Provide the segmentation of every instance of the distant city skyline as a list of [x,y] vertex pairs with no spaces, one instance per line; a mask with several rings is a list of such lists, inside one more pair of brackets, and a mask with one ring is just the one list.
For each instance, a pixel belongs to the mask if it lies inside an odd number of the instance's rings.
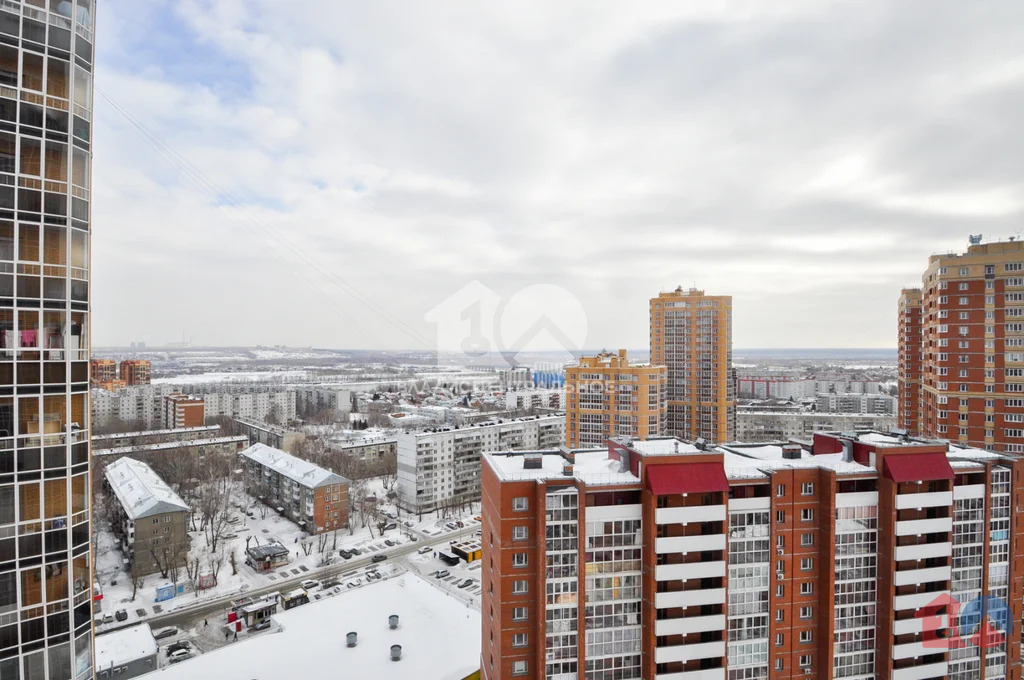
[[586,319],[585,347],[645,347],[649,298],[679,285],[733,297],[735,347],[896,347],[896,304],[902,287],[916,284],[929,254],[966,248],[968,234],[1011,237],[1022,225],[1024,165],[1015,128],[1023,73],[1017,66],[1024,16],[1020,4],[780,2],[732,4],[672,3],[632,8],[617,3],[409,6],[316,1],[303,4],[192,0],[107,0],[99,16],[95,141],[97,185],[94,200],[93,336],[96,344],[163,343],[184,333],[197,344],[435,349],[435,327],[423,318],[433,307],[475,280],[506,300],[533,283],[556,285],[578,300]]

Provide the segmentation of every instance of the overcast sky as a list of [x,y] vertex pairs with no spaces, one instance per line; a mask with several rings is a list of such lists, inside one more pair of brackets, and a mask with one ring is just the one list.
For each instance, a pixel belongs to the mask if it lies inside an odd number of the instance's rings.
[[648,298],[676,284],[734,296],[735,347],[892,347],[899,288],[918,282],[930,253],[965,247],[970,232],[1006,238],[1024,227],[1024,86],[1024,3],[1006,1],[696,2],[344,2],[340,0],[103,0],[98,14],[94,183],[94,344],[162,343],[188,337],[198,344],[279,344],[343,348],[426,348],[458,332],[437,332],[433,322],[474,324],[473,301],[482,298],[482,324],[489,328],[513,307],[528,315],[553,316],[563,335],[589,347],[645,347],[648,335]]

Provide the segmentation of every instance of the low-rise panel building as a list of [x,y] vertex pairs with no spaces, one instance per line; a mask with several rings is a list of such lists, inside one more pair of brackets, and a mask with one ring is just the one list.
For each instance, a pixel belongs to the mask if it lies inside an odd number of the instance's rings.
[[298,445],[306,439],[306,434],[282,426],[270,424],[263,421],[239,417],[233,420],[244,434],[248,436],[250,443],[262,443],[274,448],[280,449],[289,453],[296,453]]
[[805,439],[811,437],[815,432],[869,430],[888,431],[895,427],[896,422],[895,415],[802,412],[786,411],[764,411],[748,410],[742,407],[737,410],[736,423],[736,439],[741,442],[762,442],[785,441],[791,439]]
[[98,635],[95,639],[96,662],[95,667],[97,680],[127,680],[154,671],[158,669],[158,646],[149,624],[143,623]]
[[348,525],[349,502],[348,497],[349,480],[342,476],[298,458],[284,451],[257,442],[240,453],[245,463],[247,491],[257,497],[265,504],[276,509],[311,534],[318,534],[339,529]]

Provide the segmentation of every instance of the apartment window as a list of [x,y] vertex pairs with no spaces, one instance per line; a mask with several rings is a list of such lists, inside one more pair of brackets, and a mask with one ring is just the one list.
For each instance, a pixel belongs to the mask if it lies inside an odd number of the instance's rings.
[[785,568],[785,564],[783,560],[778,560],[776,564],[776,571],[781,573],[784,572]]
[[803,558],[801,560],[800,567],[802,571],[808,571],[813,570],[813,558]]
[[965,311],[961,311],[958,315],[958,319],[960,320],[964,320],[965,321],[969,319],[969,312]]
[[941,276],[945,276],[947,273],[947,267],[940,267],[937,273]]
[[785,535],[778,535],[776,542],[776,547],[780,549],[785,549]]
[[801,521],[813,521],[814,517],[814,510],[810,508],[805,508],[801,510]]
[[783,511],[777,511],[776,514],[776,521],[780,524],[785,523],[785,512]]
[[[959,268],[958,273],[961,276],[968,276],[969,274],[969,268],[967,267],[963,267]],[[962,283],[961,285],[967,285],[963,283]]]
[[782,609],[777,609],[776,611],[775,620],[778,622],[782,622],[785,620],[784,617],[784,610]]
[[775,661],[775,668],[777,671],[781,671],[784,669],[783,660],[782,658],[777,658]]
[[[801,643],[808,643],[812,641],[812,634],[810,630],[800,631],[799,639]],[[803,656],[801,659],[801,666],[807,665],[803,661]]]
[[527,662],[523,660],[513,661],[512,671],[513,675],[527,675]]
[[784,644],[784,635],[781,633],[777,633],[775,639],[775,645],[778,646],[783,646]]
[[814,486],[813,482],[804,482],[801,486],[801,493],[805,496],[809,496],[814,494]]
[[992,399],[986,399],[985,402],[985,407],[988,408],[994,408],[994,400]]
[[958,348],[961,349],[968,349],[969,347],[969,341],[967,340],[962,340],[958,341]]
[[783,484],[781,484],[777,486],[777,497],[784,497],[786,492],[786,486]]
[[957,415],[960,422],[968,422],[969,417],[969,413],[961,413]]
[[524,580],[515,580],[513,583],[513,594],[524,594],[528,592],[528,581]]
[[800,591],[801,595],[808,595],[813,594],[813,582],[803,582],[800,587]]
[[528,607],[515,607],[513,610],[513,620],[518,621],[526,620],[528,617]]
[[799,615],[801,619],[808,619],[812,618],[813,614],[813,607],[809,606],[801,607],[799,611]]
[[994,295],[986,295],[985,298],[985,304],[988,305],[993,305],[994,303]]
[[513,497],[513,511],[526,511],[528,508],[528,497]]
[[513,567],[523,567],[527,566],[528,562],[528,557],[527,553],[513,553]]
[[811,655],[800,655],[799,660],[800,666],[803,668],[809,668],[811,665]]
[[965,305],[969,304],[969,300],[968,297],[959,297],[958,300],[958,304],[961,305]]
[[783,598],[785,590],[784,585],[777,585],[776,588],[776,597],[779,598]]
[[811,533],[805,533],[801,535],[801,546],[812,546],[814,543],[814,535]]
[[528,536],[528,526],[513,526],[513,540],[518,541],[527,540]]
[[523,633],[516,633],[513,637],[513,647],[523,647],[527,646],[527,642],[528,638],[527,634]]

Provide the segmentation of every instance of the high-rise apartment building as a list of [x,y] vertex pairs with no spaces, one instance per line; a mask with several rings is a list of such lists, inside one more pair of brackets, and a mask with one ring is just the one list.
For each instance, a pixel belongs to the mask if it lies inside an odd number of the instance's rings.
[[573,447],[603,444],[609,437],[617,435],[638,437],[644,439],[662,434],[666,426],[666,398],[667,372],[665,366],[630,365],[625,349],[620,349],[618,354],[604,352],[592,357],[581,357],[577,366],[566,367],[566,446]]
[[[603,449],[485,454],[482,486],[482,671],[484,679],[744,680],[810,678],[816,679],[935,680],[1020,679],[1024,558],[1015,548],[1024,538],[1024,458],[930,441],[863,432],[854,434],[819,433],[806,445],[732,445],[703,449],[672,439],[641,441],[614,439]],[[974,635],[984,621],[990,634]]]
[[90,372],[91,382],[96,385],[103,384],[109,384],[113,382],[117,379],[117,366],[114,360],[110,359],[96,358],[92,358],[90,362]]
[[922,356],[921,333],[922,290],[915,288],[902,289],[899,301],[898,316],[899,333],[898,342],[898,426],[912,435],[920,434],[919,411],[920,407],[921,361]]
[[[1017,241],[971,244],[966,253],[931,256],[922,281],[920,313],[920,395],[917,406],[913,401],[915,336],[913,329],[915,291],[907,291],[902,298],[906,305],[900,319],[900,382],[905,391],[900,395],[901,420],[909,424],[917,421],[921,436],[945,438],[971,446],[1011,452],[1024,452],[1024,243]],[[911,310],[909,322],[905,309]]]
[[128,386],[143,385],[150,384],[152,371],[151,362],[147,360],[133,359],[135,360],[122,360],[119,367],[120,373],[120,379]]
[[0,401],[0,677],[62,680],[92,678],[92,575],[90,549],[89,411],[89,303],[92,85],[94,0],[28,1],[10,0],[0,3],[0,387],[4,388]]
[[164,423],[167,429],[200,427],[205,424],[205,406],[203,398],[192,395],[172,394],[165,397],[164,406]]
[[709,296],[697,289],[684,290],[680,287],[650,300],[650,364],[667,366],[668,372],[667,434],[694,441],[700,438],[715,443],[733,441],[734,435],[736,402],[734,373],[732,367],[732,296]]

